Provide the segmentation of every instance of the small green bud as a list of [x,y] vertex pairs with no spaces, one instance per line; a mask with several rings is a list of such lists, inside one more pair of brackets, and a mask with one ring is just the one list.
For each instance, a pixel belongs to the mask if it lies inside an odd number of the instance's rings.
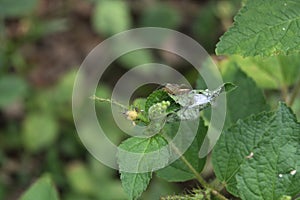
[[164,110],[166,110],[168,106],[164,105],[162,105],[161,109]]
[[285,195],[281,197],[280,200],[292,200],[292,197],[290,196]]

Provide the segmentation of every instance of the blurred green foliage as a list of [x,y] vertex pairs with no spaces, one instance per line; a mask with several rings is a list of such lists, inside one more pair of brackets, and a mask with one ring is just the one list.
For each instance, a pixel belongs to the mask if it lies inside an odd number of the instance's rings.
[[[87,152],[78,138],[72,117],[71,102],[73,83],[76,76],[76,70],[90,50],[100,42],[110,36],[131,28],[154,26],[174,29],[185,33],[200,42],[209,53],[214,54],[214,48],[219,36],[231,25],[233,15],[237,12],[241,2],[237,0],[185,1],[156,1],[86,0],[65,1],[61,0],[0,0],[0,199],[35,199],[31,196],[40,196],[42,200],[45,191],[50,192],[53,196],[52,200],[56,199],[56,191],[61,200],[98,200],[125,199],[126,197],[119,180],[119,174],[115,171],[104,166]],[[110,98],[112,86],[121,73],[137,65],[154,62],[162,62],[169,63],[184,74],[193,82],[195,78],[188,64],[180,62],[178,58],[170,56],[164,52],[148,50],[139,50],[120,57],[105,74],[104,83],[96,90],[96,95],[105,98]],[[269,99],[280,96],[276,80],[288,87],[296,82],[295,74],[299,73],[298,68],[293,71],[284,70],[284,77],[273,76],[262,83],[260,77],[262,71],[257,72],[256,61],[242,61],[246,64],[241,66],[242,70],[256,81],[259,86],[263,88],[272,89]],[[126,137],[117,127],[113,121],[109,106],[97,103],[96,108],[99,120],[104,129],[109,131],[108,137],[117,145]],[[178,186],[164,181],[155,177],[147,191],[141,199],[157,199],[163,195],[176,193],[181,190]],[[274,62],[276,66],[282,63],[286,65],[294,65],[293,59],[281,59]],[[293,108],[300,117],[300,102],[296,100]],[[236,61],[241,59],[232,57]],[[272,61],[265,61],[272,65]],[[30,188],[25,194],[26,188]]]
[[57,138],[58,125],[54,119],[47,115],[40,114],[36,113],[28,115],[27,116],[25,120],[24,123],[23,131],[24,129],[23,138],[24,146],[28,151],[37,152],[42,149],[46,149],[50,147],[54,143]]
[[160,27],[172,29],[176,29],[179,27],[181,20],[181,14],[179,11],[168,4],[157,2],[157,3],[148,7],[147,7],[142,11],[139,24],[142,27]]
[[40,198],[38,199],[51,200],[58,200],[58,194],[50,177],[51,176],[45,175],[38,180],[31,186],[29,190],[28,190],[22,195],[21,200],[30,200]]
[[0,108],[4,108],[10,104],[18,100],[23,99],[27,92],[25,91],[28,89],[27,82],[26,82],[21,78],[14,75],[7,75],[9,76],[4,76],[0,78],[0,93],[6,95],[1,95],[0,98]]
[[114,1],[103,0],[97,2],[92,16],[92,24],[94,29],[99,33],[104,35],[105,36],[110,36],[117,33],[124,31],[130,28],[131,26],[131,21],[129,5],[127,5],[125,1],[118,1],[120,0]]
[[37,0],[25,0],[20,3],[16,1],[6,0],[1,0],[0,3],[0,13],[1,18],[4,17],[21,17],[33,11],[37,6]]

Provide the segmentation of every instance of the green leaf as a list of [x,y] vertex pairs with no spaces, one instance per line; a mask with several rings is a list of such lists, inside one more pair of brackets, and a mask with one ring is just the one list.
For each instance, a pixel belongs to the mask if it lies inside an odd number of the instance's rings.
[[124,141],[119,145],[118,154],[118,159],[119,167],[121,172],[125,171],[130,172],[134,171],[138,172],[143,171],[153,170],[168,163],[169,153],[168,149],[164,147],[169,143],[159,134],[155,135],[155,136],[148,138],[132,137]]
[[242,70],[256,82],[259,87],[269,89],[280,89],[284,86],[289,86],[294,84],[297,80],[298,76],[300,72],[300,57],[297,53],[296,55],[292,55],[286,56],[283,55],[270,57],[267,58],[255,57],[242,58],[241,56],[230,56],[229,59],[221,62],[221,65],[226,65],[226,63],[235,62],[239,65]]
[[292,109],[295,113],[298,119],[300,119],[300,94],[298,94],[298,97],[297,95],[296,99],[293,104],[291,108],[292,108]]
[[281,103],[277,111],[269,120],[263,128],[264,132],[261,138],[252,150],[254,154],[253,159],[250,159],[242,164],[240,169],[236,177],[237,181],[237,185],[241,199],[278,199],[284,195],[294,196],[300,193],[300,176],[299,172],[300,168],[300,145],[299,147],[300,139],[300,123],[298,123],[296,117],[292,112],[285,104]]
[[50,177],[51,176],[45,175],[44,175],[35,182],[21,197],[20,200],[32,200],[36,199],[49,200],[58,200],[58,194]]
[[34,152],[44,149],[48,147],[54,143],[58,135],[58,125],[56,121],[51,116],[40,114],[29,114],[26,118],[23,125],[23,141],[26,148],[31,151]]
[[28,87],[25,81],[22,79],[16,76],[12,75],[8,75],[6,76],[0,77],[0,108],[2,108],[8,106],[12,103],[19,99],[23,98],[26,93]]
[[252,114],[258,113],[268,109],[262,90],[258,88],[253,80],[237,67],[235,63],[230,63],[232,64],[225,66],[222,73],[223,75],[223,80],[227,82],[231,82],[238,87],[229,93],[227,93],[227,109],[225,126],[228,126],[240,119],[246,118]]
[[223,133],[214,149],[212,157],[212,161],[217,178],[225,184],[227,190],[231,193],[244,199],[279,199],[284,195],[294,196],[300,192],[300,174],[296,171],[300,171],[300,148],[299,144],[300,140],[300,126],[291,110],[281,102],[278,109],[275,113],[262,113],[239,121],[228,130]]
[[145,110],[146,98],[138,98],[134,100],[132,106],[133,104],[133,107],[138,109],[140,111],[144,111]]
[[111,1],[105,0],[97,2],[95,9],[92,16],[92,24],[96,32],[97,32],[104,35],[105,36],[110,36],[117,33],[124,31],[130,28],[131,24],[131,20],[130,13],[127,3],[120,0]]
[[[204,125],[204,121],[200,118],[197,134],[194,140],[191,145],[183,155],[186,159],[193,167],[195,169],[200,173],[202,170],[205,164],[206,158],[204,158],[200,159],[198,155],[205,136],[207,131],[207,127]],[[183,161],[180,158],[174,162],[170,165],[156,172],[157,176],[158,176],[170,182],[181,182],[196,178],[195,177],[195,176]],[[172,123],[166,125],[163,130],[164,134],[174,136],[179,125],[179,123]]]
[[238,87],[234,84],[229,82],[225,83],[222,87],[222,91],[223,90],[228,93],[228,92],[232,91]]
[[130,200],[134,200],[141,196],[142,192],[145,191],[152,177],[152,173],[151,172],[145,173],[135,173],[121,172],[121,177],[122,185]]
[[21,4],[19,1],[7,0],[1,0],[0,3],[0,18],[3,17],[19,17],[27,14],[33,11],[33,10],[37,5],[38,1],[36,0],[23,0]]
[[[227,103],[226,117],[224,127],[225,128],[229,127],[239,119],[243,119],[253,114],[261,112],[265,110],[269,110],[269,107],[266,103],[264,95],[262,90],[258,88],[254,81],[243,72],[237,65],[235,61],[230,60],[226,60],[226,62],[219,63],[223,79],[225,83],[225,88],[226,86],[228,91],[226,94],[226,105]],[[197,88],[206,88],[205,83],[200,76],[197,81]],[[207,109],[203,111],[205,119],[209,120],[211,117],[211,109]],[[227,84],[232,84],[235,86],[226,85]],[[228,90],[232,87],[233,90]]]
[[300,69],[300,58],[299,54],[293,54],[295,55],[285,56],[281,56],[283,55],[278,56],[278,61],[282,71],[281,70],[282,75],[283,83],[288,86],[293,85],[299,79]]
[[216,52],[219,55],[224,54],[228,55],[233,54],[239,54],[243,56],[257,56],[255,55],[268,56],[282,54],[290,54],[300,52],[300,30],[299,26],[300,20],[300,14],[299,10],[300,6],[300,1],[294,0],[277,1],[271,0],[252,0],[246,2],[244,6],[235,17],[233,26],[221,37],[220,41],[217,45]]
[[[132,137],[124,141],[119,145],[118,154],[118,159],[119,167],[121,175],[121,180],[125,191],[132,200],[138,198],[147,187],[150,181],[152,174],[151,172],[158,168],[167,164],[168,162],[169,154],[168,149],[163,148],[167,145],[167,141],[160,135],[158,134],[150,138],[144,138]],[[130,173],[135,171],[140,173]],[[149,156],[152,152],[153,154]]]
[[[212,161],[215,173],[218,179],[224,183],[227,189],[232,195],[238,196],[238,191],[236,186],[237,182],[235,176],[240,167],[241,163],[247,159],[245,157],[249,155],[251,150],[255,145],[265,130],[264,129],[264,125],[269,119],[272,115],[272,113],[263,113],[256,116],[252,116],[244,121],[239,120],[236,124],[226,131],[223,132],[214,148],[212,156]],[[259,121],[261,122],[255,124],[250,127],[245,125],[253,121],[254,122]],[[248,127],[252,129],[257,131],[250,134],[247,130]],[[244,125],[246,127],[241,127]]]
[[140,25],[146,27],[161,27],[165,28],[176,29],[179,25],[181,20],[180,13],[167,4],[157,2],[154,6],[148,7],[142,12],[141,18]]

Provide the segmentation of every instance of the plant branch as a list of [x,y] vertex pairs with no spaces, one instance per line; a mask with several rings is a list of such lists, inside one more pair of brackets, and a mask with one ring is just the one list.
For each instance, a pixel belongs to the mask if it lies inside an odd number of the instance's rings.
[[194,174],[201,185],[205,188],[210,188],[210,186],[202,177],[197,171],[189,162],[183,155],[179,158],[188,166],[188,167]]
[[196,178],[203,188],[211,190],[211,193],[215,196],[220,200],[226,200],[228,199],[221,194],[212,186],[204,180],[200,174],[183,155],[180,151],[172,142],[170,138],[167,138],[169,137],[165,135],[165,137],[173,149],[180,157],[180,158],[187,166],[195,176]]
[[106,102],[111,103],[117,106],[126,110],[128,109],[126,106],[119,103],[113,100],[109,99],[102,98],[98,97],[95,95],[94,95],[90,97],[90,99],[95,100],[97,100],[101,102]]
[[281,90],[281,95],[284,101],[287,102],[288,96],[288,89],[286,85],[282,85]]
[[[220,200],[226,200],[228,199],[221,194],[211,185],[204,180],[200,174],[183,155],[180,151],[172,142],[172,140],[165,135],[165,137],[170,144],[171,146],[174,150],[180,157],[180,158],[187,166],[195,176],[198,181],[204,189],[210,190],[212,194]],[[127,107],[111,99],[107,99],[98,97],[94,95],[90,97],[93,100],[97,100],[101,102],[106,102],[111,103],[124,109],[128,109]]]
[[299,79],[292,91],[291,96],[288,102],[286,103],[290,106],[292,106],[296,98],[300,91],[300,77]]
[[279,80],[279,84],[281,81],[281,94],[284,101],[287,102],[288,96],[288,88],[285,82],[284,71],[283,67],[284,67],[282,63],[281,62],[280,58],[277,55],[277,59],[279,66],[282,79],[282,81]]

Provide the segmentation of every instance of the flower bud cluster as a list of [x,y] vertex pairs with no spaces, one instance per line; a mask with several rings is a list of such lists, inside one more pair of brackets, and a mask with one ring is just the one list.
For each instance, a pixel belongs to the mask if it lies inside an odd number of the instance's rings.
[[149,117],[150,119],[159,118],[165,116],[166,111],[169,106],[170,106],[170,102],[168,101],[163,101],[158,103],[157,103],[150,107],[149,110]]

